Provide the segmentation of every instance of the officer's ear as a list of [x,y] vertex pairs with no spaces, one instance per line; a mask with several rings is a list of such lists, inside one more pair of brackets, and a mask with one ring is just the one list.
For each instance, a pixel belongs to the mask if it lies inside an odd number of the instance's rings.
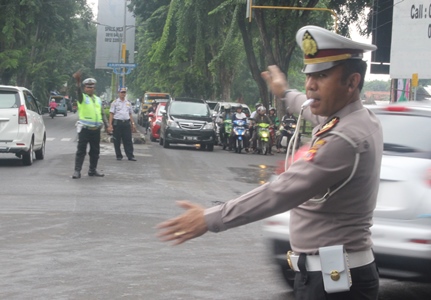
[[361,79],[361,75],[358,73],[352,73],[354,74],[350,74],[350,75],[347,82],[348,86],[349,92],[351,92],[355,91],[358,87],[360,83]]

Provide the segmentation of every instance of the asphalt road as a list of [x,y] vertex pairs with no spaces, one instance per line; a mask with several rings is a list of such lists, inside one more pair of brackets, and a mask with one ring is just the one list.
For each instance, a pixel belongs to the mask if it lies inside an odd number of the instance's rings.
[[[78,116],[70,113],[67,117],[45,118],[48,139],[45,159],[25,168],[13,155],[0,155],[0,178],[1,186],[0,209],[0,299],[149,299],[153,300],[190,299],[284,300],[293,298],[292,292],[285,286],[275,266],[271,265],[259,222],[218,234],[210,233],[183,245],[173,247],[160,241],[155,237],[157,224],[180,213],[174,201],[187,199],[208,207],[235,197],[250,190],[268,180],[279,160],[284,159],[282,154],[271,156],[229,153],[216,147],[214,152],[201,151],[193,147],[182,146],[165,149],[155,143],[134,146],[137,162],[116,161],[112,144],[103,143],[99,169],[107,175],[103,178],[87,177],[88,157],[84,164],[83,177],[77,181],[72,179],[76,141],[75,122]],[[431,299],[431,287],[425,284],[382,280],[380,299]]]

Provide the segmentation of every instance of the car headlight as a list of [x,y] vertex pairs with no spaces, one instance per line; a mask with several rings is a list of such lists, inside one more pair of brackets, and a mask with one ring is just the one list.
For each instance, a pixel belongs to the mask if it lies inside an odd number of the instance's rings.
[[214,129],[214,124],[212,123],[208,123],[202,128],[205,129]]
[[176,122],[172,120],[168,120],[167,122],[167,126],[170,127],[177,128],[179,127],[177,123]]

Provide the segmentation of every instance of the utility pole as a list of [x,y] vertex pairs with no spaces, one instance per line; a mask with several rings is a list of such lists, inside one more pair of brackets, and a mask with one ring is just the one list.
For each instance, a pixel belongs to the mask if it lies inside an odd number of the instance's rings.
[[[126,22],[127,4],[127,0],[124,0],[124,7],[123,32],[122,49],[121,47],[122,59],[122,63],[126,63],[126,54],[127,50],[126,41]],[[126,83],[125,79],[126,75],[126,70],[127,69],[123,68],[122,87],[126,88]]]

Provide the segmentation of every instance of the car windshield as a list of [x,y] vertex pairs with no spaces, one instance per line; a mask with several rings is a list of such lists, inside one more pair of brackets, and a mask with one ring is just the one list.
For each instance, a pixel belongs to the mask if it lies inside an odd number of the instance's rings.
[[0,94],[0,109],[14,108],[18,107],[19,103],[19,101],[18,94],[15,92],[1,91]]
[[431,117],[414,115],[388,114],[377,114],[382,124],[384,144],[384,150],[394,152],[404,153],[427,152],[431,152],[431,140],[427,137],[431,136]]
[[193,102],[184,102],[180,101],[176,102],[174,101],[171,105],[170,109],[170,113],[173,115],[186,116],[209,116],[209,113],[208,106],[203,103]]

